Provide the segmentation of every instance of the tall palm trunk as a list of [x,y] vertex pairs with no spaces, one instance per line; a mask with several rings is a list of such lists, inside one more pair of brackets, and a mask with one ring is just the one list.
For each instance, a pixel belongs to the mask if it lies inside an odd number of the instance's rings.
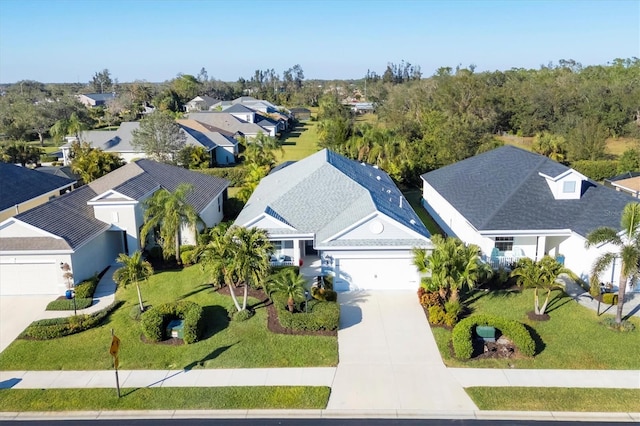
[[141,293],[138,280],[137,282],[136,280],[136,288],[139,302],[140,312],[144,312],[144,307],[141,296]]
[[175,237],[175,253],[176,261],[178,265],[181,265],[180,246],[180,228],[179,226],[176,230]]
[[544,315],[549,302],[551,293],[551,289],[548,289],[547,291],[547,295],[544,304],[537,310],[539,311],[539,315]]
[[287,303],[289,311],[292,313],[294,312],[294,302],[295,304],[293,297],[289,297]]
[[234,291],[234,286],[233,284],[229,284],[230,295],[231,295],[233,302],[238,312],[242,310],[240,306]]
[[622,315],[625,295],[627,282],[627,277],[623,274],[621,274],[618,292],[618,300],[616,314],[616,324],[621,324],[622,320]]
[[244,288],[243,301],[242,310],[245,310],[247,305],[248,295],[248,283],[245,282],[244,284]]

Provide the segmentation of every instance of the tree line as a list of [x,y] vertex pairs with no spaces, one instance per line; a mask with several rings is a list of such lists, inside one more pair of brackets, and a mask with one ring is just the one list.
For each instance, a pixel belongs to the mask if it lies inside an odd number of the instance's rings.
[[[584,67],[573,61],[562,61],[556,66],[550,64],[537,70],[518,69],[477,73],[474,67],[440,68],[432,77],[421,79],[403,79],[387,81],[366,75],[368,99],[377,103],[378,123],[357,123],[335,93],[327,93],[321,100],[318,114],[320,146],[331,148],[352,158],[377,164],[397,180],[416,183],[420,174],[458,161],[501,145],[496,136],[535,136],[534,150],[561,162],[594,161],[606,160],[606,138],[624,136],[638,139],[640,135],[640,59],[615,59],[609,65]],[[624,154],[630,167],[640,168],[637,160],[640,151],[636,148]]]

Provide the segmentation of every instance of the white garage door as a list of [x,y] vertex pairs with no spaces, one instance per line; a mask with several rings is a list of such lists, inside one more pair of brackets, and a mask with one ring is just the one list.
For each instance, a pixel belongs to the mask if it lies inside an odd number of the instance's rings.
[[0,264],[0,295],[52,295],[59,294],[59,290],[57,285],[56,274],[60,273],[59,266],[56,270],[56,263],[12,263],[8,264]]
[[363,259],[345,258],[335,259],[334,271],[336,272],[335,286],[336,290],[340,291],[361,289],[382,290],[405,289],[417,290],[419,283],[419,275],[411,259],[385,258],[369,258]]

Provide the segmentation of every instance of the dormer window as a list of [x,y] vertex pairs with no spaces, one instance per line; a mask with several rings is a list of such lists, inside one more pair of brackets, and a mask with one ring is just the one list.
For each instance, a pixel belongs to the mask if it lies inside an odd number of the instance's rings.
[[574,181],[564,181],[563,184],[563,193],[575,193],[576,186],[576,182]]

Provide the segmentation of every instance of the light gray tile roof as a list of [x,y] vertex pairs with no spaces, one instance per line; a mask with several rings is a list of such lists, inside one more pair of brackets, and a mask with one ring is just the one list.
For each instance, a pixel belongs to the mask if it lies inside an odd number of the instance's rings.
[[270,174],[261,181],[236,220],[236,224],[243,225],[253,220],[270,209],[299,232],[304,233],[315,233],[318,244],[373,213],[379,211],[428,239],[429,233],[388,175],[379,169],[353,161],[325,149],[306,158]]
[[566,172],[569,168],[540,155],[511,146],[504,146],[425,174],[421,177],[436,190],[478,230],[558,230],[569,229],[583,236],[600,226],[608,226],[619,230],[621,211],[627,203],[634,201],[633,197],[592,182],[584,182],[582,198],[575,200],[555,200],[545,178],[539,175],[542,170],[555,176]]
[[53,191],[62,189],[70,186],[76,181],[67,178],[22,167],[17,165],[0,162],[0,211],[10,208]]
[[249,123],[238,118],[229,113],[212,111],[210,112],[192,112],[188,114],[188,118],[204,123],[231,133],[240,133],[244,135],[255,135],[261,132],[267,134],[267,130],[253,123]]
[[94,207],[87,205],[88,201],[109,190],[113,189],[131,198],[138,200],[160,187],[172,192],[182,183],[190,183],[195,187],[186,200],[200,213],[214,199],[226,189],[229,181],[178,167],[143,159],[128,164],[88,184],[38,207],[16,216],[20,220],[64,239],[70,248],[74,249],[91,239],[96,235],[108,229],[111,225],[94,218]]
[[81,136],[81,140],[90,144],[92,147],[101,149],[106,152],[118,153],[121,152],[127,152],[142,153],[143,151],[137,148],[132,145],[133,136],[132,132],[140,127],[140,122],[122,122],[117,130],[105,131],[94,130],[82,132]]
[[255,113],[255,111],[242,104],[238,103],[239,104],[234,104],[230,106],[227,108],[223,109],[223,112],[230,113]]

